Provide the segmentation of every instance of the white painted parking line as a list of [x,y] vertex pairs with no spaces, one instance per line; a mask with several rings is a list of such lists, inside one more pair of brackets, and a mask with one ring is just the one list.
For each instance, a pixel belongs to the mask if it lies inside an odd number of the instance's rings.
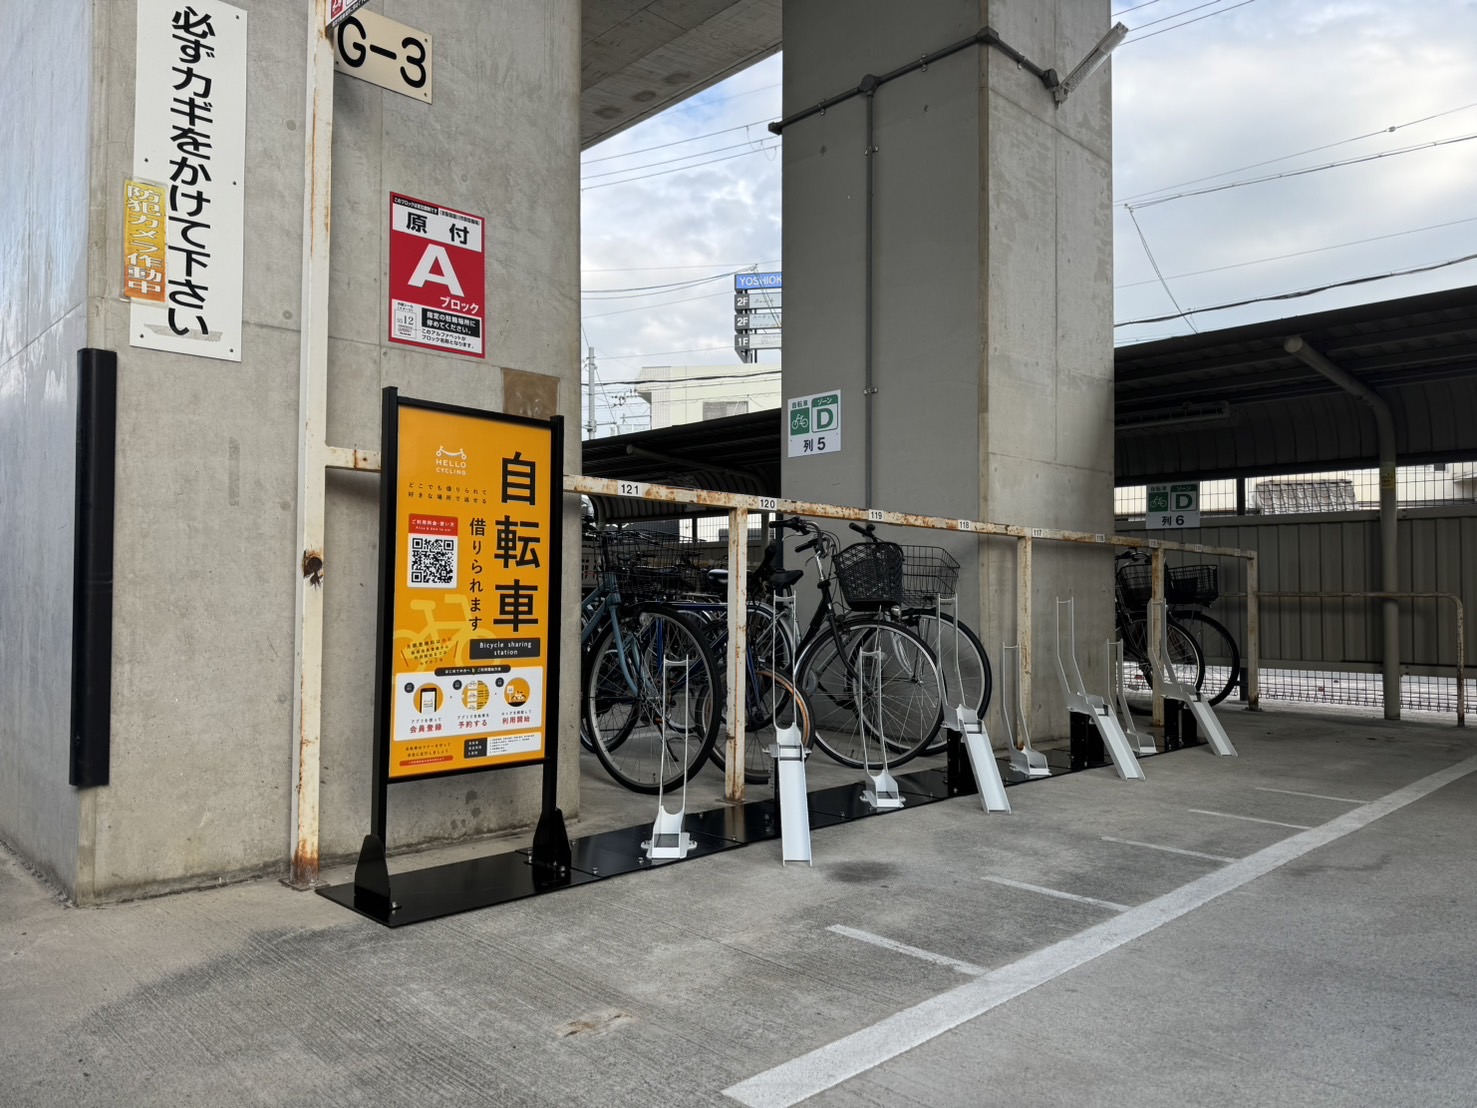
[[1266,787],[1256,787],[1257,791],[1262,791],[1281,794],[1353,804],[1363,804],[1367,801],[1350,798]]
[[724,1089],[725,1095],[752,1108],[786,1108],[863,1073],[1173,921],[1202,906],[1418,800],[1477,770],[1476,757],[1470,758],[1318,826],[1282,840],[1155,899],[987,973],[865,1028]]
[[1192,813],[1227,818],[1300,830],[1311,830],[1310,825],[1299,824],[1210,810],[1188,809]]
[[1108,836],[1101,836],[1104,841],[1144,848],[1217,862],[1228,863],[1238,859],[1230,857],[1180,848],[1125,839]]
[[1128,906],[1104,900],[1052,889],[996,876],[985,876],[984,880],[1000,885],[1032,892],[1060,899],[1104,907],[1121,912],[1128,910]]
[[977,976],[987,972],[985,968],[940,954],[905,944],[861,930],[838,924],[826,928],[831,932],[905,955],[948,967],[966,975]]

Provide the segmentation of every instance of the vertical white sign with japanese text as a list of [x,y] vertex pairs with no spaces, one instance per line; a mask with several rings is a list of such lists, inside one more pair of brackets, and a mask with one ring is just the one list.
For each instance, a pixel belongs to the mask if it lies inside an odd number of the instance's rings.
[[138,0],[133,176],[164,185],[165,264],[162,302],[138,296],[131,300],[131,346],[240,362],[241,358],[247,32],[247,12],[218,0]]

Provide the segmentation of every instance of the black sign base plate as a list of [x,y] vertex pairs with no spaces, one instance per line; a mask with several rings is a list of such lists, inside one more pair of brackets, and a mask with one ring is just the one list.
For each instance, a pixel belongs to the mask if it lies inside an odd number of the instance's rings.
[[[533,865],[528,849],[389,875],[389,900],[368,887],[358,889],[353,882],[317,889],[319,895],[389,927],[398,927],[588,884],[624,874],[660,868],[680,859],[648,860],[643,844],[652,836],[650,823],[571,839],[569,869]],[[780,837],[779,812],[773,797],[687,815],[683,826],[694,844],[685,861]],[[811,829],[815,830],[881,814],[860,799],[867,781],[814,790],[809,797]],[[896,780],[907,808],[974,793],[974,787],[938,768],[897,775]],[[1071,771],[1068,765],[1052,761],[1053,776]],[[1008,774],[1007,785],[1024,782]]]

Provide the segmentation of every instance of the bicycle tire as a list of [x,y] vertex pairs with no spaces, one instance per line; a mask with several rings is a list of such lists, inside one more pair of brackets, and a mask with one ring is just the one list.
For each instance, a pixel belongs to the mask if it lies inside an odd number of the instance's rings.
[[1200,689],[1207,703],[1213,706],[1223,702],[1235,687],[1239,677],[1240,654],[1238,645],[1228,629],[1218,621],[1203,612],[1186,609],[1170,613],[1194,640],[1200,652],[1205,671],[1204,679]]
[[[746,628],[748,662],[746,686],[746,700],[750,728],[763,728],[770,720],[770,702],[768,686],[760,675],[766,671],[785,674],[792,672],[793,644],[788,627],[778,618],[774,609],[762,601],[752,601],[747,605]],[[685,613],[697,620],[715,657],[724,660],[726,681],[729,656],[727,614],[726,610],[698,613]]]
[[[930,611],[917,611],[907,615],[907,624],[933,649],[945,687],[945,712],[957,703],[975,709],[980,719],[984,718],[992,696],[993,677],[990,662],[982,642],[971,628],[961,620],[958,624],[958,639],[954,635],[955,622]],[[945,750],[946,738],[941,734],[934,738],[922,752],[924,756],[934,755]],[[953,688],[956,669],[962,699]]]
[[[594,753],[611,777],[629,790],[647,795],[682,785],[700,770],[715,743],[724,700],[722,675],[699,627],[686,616],[665,604],[644,604],[621,616],[619,641],[616,626],[607,626],[586,660],[582,712],[594,744]],[[685,669],[671,669],[664,662],[687,662]]]
[[[1121,624],[1119,629],[1123,639],[1125,656],[1124,693],[1130,709],[1141,714],[1151,711],[1154,679],[1147,651],[1148,621],[1143,619]],[[1204,681],[1205,669],[1199,649],[1190,633],[1174,617],[1168,617],[1166,632],[1171,661],[1180,682],[1198,690]]]
[[[759,677],[777,691],[771,713],[764,724],[750,724],[746,731],[745,748],[745,782],[749,784],[765,784],[771,779],[772,759],[769,752],[769,737],[762,732],[771,731],[770,725],[777,720],[782,727],[793,723],[800,728],[802,745],[808,751],[811,747],[813,736],[813,725],[809,699],[787,676],[768,670],[760,670]],[[720,735],[708,757],[721,770],[726,770],[726,737]]]
[[[936,736],[942,723],[943,681],[931,651],[917,634],[899,623],[861,617],[842,623],[838,635],[827,632],[806,646],[798,662],[798,684],[810,701],[815,743],[838,763],[849,766],[880,765],[884,742],[889,766],[901,765],[917,755]],[[859,680],[865,676],[862,652],[880,651],[880,693],[866,692]]]

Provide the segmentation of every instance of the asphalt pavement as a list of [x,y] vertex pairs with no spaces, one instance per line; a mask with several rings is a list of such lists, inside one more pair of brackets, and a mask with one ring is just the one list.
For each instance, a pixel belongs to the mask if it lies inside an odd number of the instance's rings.
[[[1419,1105],[1477,1105],[1477,743],[1446,719],[1393,723],[1358,715],[1230,711],[1220,713],[1240,757],[1219,759],[1202,746],[1145,759],[1147,782],[1126,782],[1103,768],[1010,788],[1013,813],[988,815],[968,796],[816,830],[813,867],[781,865],[778,840],[418,925],[388,930],[320,897],[261,880],[93,909],[70,908],[0,850],[0,1104],[20,1106],[285,1105],[1015,1105]],[[578,835],[649,819],[648,804],[621,793],[590,763]],[[527,834],[390,861],[392,871],[526,845]],[[709,770],[691,787],[690,807],[714,805],[722,783]]]

